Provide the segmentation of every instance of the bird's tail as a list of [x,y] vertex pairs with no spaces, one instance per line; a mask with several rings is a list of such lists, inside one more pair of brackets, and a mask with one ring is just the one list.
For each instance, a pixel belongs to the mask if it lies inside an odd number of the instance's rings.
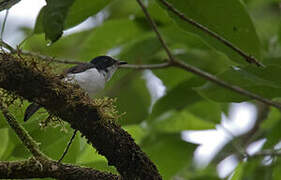
[[24,116],[24,121],[26,122],[35,112],[41,108],[41,106],[35,103],[33,103],[29,105],[26,110]]

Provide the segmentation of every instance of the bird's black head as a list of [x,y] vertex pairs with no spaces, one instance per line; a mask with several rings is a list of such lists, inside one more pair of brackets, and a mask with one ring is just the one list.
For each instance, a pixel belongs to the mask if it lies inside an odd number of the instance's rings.
[[109,56],[99,56],[90,61],[90,63],[92,63],[95,67],[96,69],[101,70],[105,70],[109,67],[114,66],[112,65],[117,65],[128,64],[125,62],[116,60],[113,58]]

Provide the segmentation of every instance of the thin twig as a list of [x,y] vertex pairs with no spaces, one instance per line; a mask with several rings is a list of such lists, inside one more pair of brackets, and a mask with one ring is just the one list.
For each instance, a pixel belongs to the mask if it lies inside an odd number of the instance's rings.
[[12,54],[15,54],[17,51],[11,46],[7,43],[0,39],[0,46],[5,48],[9,50]]
[[120,66],[120,68],[136,69],[138,70],[147,69],[160,69],[165,68],[170,66],[172,65],[168,62],[160,64],[146,64],[140,65],[132,64],[128,64]]
[[264,67],[264,65],[256,60],[255,57],[252,56],[247,54],[242,50],[218,34],[212,31],[206,27],[193,20],[192,19],[187,17],[182,13],[175,8],[169,3],[165,0],[158,0],[164,5],[172,12],[180,18],[185,21],[203,31],[216,39],[224,44],[228,47],[232,49],[245,59],[247,62],[257,64],[255,65]]
[[[238,93],[246,96],[261,102],[274,107],[281,109],[281,104],[272,101],[266,98],[264,98],[256,94],[252,93],[237,86],[233,85],[230,84],[224,81],[219,79],[213,75],[203,71],[193,66],[187,64],[181,61],[177,60],[174,59],[173,61],[169,60],[171,61],[165,63],[152,65],[151,64],[143,65],[125,65],[121,66],[124,68],[139,69],[154,69],[165,68],[173,66],[175,67],[179,67],[193,73],[217,84],[221,86],[222,87],[229,89]],[[57,59],[47,56],[42,55],[32,52],[20,52],[26,55],[35,56],[47,61],[50,61],[58,63],[69,64],[80,64],[83,62],[75,61],[70,61]],[[4,45],[10,47],[7,43],[6,43],[2,41],[2,45],[4,43]],[[169,47],[164,43],[163,48],[164,46],[167,48]],[[11,51],[13,51],[13,49],[11,46]],[[162,36],[159,33],[160,37]],[[170,53],[169,49],[168,50]]]
[[166,44],[165,40],[162,37],[158,29],[156,24],[151,17],[146,8],[144,5],[141,0],[137,0],[137,1],[141,7],[147,19],[151,25],[157,36],[157,37],[162,45],[169,58],[170,62],[171,61],[174,59],[172,54],[167,45]]
[[68,144],[61,157],[58,161],[59,164],[63,159],[67,153],[76,135],[78,130],[76,128]]
[[85,62],[75,61],[65,60],[53,58],[53,57],[42,55],[34,52],[26,51],[21,51],[20,53],[24,55],[33,56],[37,57],[45,61],[56,62],[56,63],[67,64],[80,64]]
[[[232,85],[226,82],[221,80],[214,76],[195,67],[187,64],[181,61],[176,60],[172,55],[167,45],[163,39],[157,28],[156,24],[150,16],[146,8],[142,2],[141,0],[137,0],[148,20],[151,24],[153,29],[157,35],[158,38],[169,57],[170,59],[170,64],[166,65],[168,66],[176,66],[186,70],[202,77],[219,85],[223,87],[234,91],[249,97],[257,100],[264,103],[279,108],[277,109],[281,109],[281,104],[272,101],[250,92],[241,88],[237,86]],[[227,45],[228,46],[233,49],[237,52],[248,61],[248,62],[257,64],[258,66],[262,66],[261,64],[252,57],[248,55],[220,36],[215,33],[211,31],[207,28],[196,22],[188,18],[183,14],[176,9],[171,5],[164,0],[160,0],[164,5],[168,7],[169,11],[170,10],[186,21],[211,35]]]
[[24,145],[36,159],[46,159],[46,157],[39,149],[38,145],[34,140],[27,132],[16,120],[9,112],[8,109],[0,105],[1,110],[8,123],[10,126],[15,132]]
[[215,76],[206,72],[203,71],[195,67],[178,60],[175,60],[173,63],[174,65],[199,76],[218,85],[227,89],[229,89],[243,95],[259,101],[264,103],[268,105],[270,105],[279,109],[281,109],[281,104],[270,100],[266,98],[262,97],[258,95],[243,89],[238,86],[232,85],[224,81],[219,79]]
[[5,15],[4,19],[1,30],[0,40],[4,39],[3,38],[3,36],[5,28],[7,17],[8,17],[9,9],[7,9]]
[[250,158],[264,156],[281,156],[281,152],[274,150],[265,150],[258,152],[250,156]]
[[85,62],[75,61],[65,60],[59,59],[52,57],[39,54],[34,52],[28,51],[23,51],[19,49],[16,49],[11,46],[7,43],[0,39],[0,46],[1,46],[7,49],[13,54],[17,54],[17,53],[29,56],[32,56],[37,57],[45,61],[56,62],[56,63],[67,64],[81,64]]

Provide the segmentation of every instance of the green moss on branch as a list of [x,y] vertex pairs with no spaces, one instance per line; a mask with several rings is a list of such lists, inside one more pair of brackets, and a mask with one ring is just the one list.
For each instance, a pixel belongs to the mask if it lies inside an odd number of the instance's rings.
[[135,143],[131,136],[113,121],[102,121],[109,117],[105,113],[104,115],[103,103],[99,104],[91,99],[77,86],[63,82],[55,75],[50,72],[47,68],[41,67],[41,62],[35,59],[26,59],[9,55],[10,54],[0,54],[0,87],[41,105],[47,109],[51,113],[70,123],[73,128],[79,130],[97,150],[99,153],[107,158],[109,165],[114,165],[117,169],[124,179],[161,179],[156,167]]

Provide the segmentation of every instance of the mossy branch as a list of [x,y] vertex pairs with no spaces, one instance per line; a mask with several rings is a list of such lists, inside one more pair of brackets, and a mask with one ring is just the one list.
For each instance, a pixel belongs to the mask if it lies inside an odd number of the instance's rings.
[[16,94],[30,101],[35,102],[46,108],[51,113],[70,123],[72,128],[79,130],[97,150],[99,154],[103,155],[107,158],[109,166],[113,164],[121,175],[123,179],[162,179],[156,167],[140,148],[134,141],[131,136],[112,120],[108,120],[104,110],[103,112],[104,103],[102,103],[100,107],[99,104],[92,100],[78,87],[72,84],[68,84],[62,81],[44,67],[40,66],[40,60],[23,58],[13,55],[1,53],[0,56],[0,87]]
[[9,162],[0,162],[0,179],[15,179],[38,178],[48,178],[46,177],[64,180],[90,179],[109,180],[116,180],[121,179],[121,177],[110,173],[101,172],[90,168],[81,167],[68,164],[58,164],[57,162],[49,160],[43,160],[42,164],[38,164],[38,160],[31,159],[29,160]]
[[3,107],[0,103],[0,108],[3,114],[11,128],[12,128],[17,135],[18,137],[24,145],[37,160],[46,159],[48,158],[39,150],[39,149],[38,145],[28,133],[16,120],[9,112],[7,108]]

